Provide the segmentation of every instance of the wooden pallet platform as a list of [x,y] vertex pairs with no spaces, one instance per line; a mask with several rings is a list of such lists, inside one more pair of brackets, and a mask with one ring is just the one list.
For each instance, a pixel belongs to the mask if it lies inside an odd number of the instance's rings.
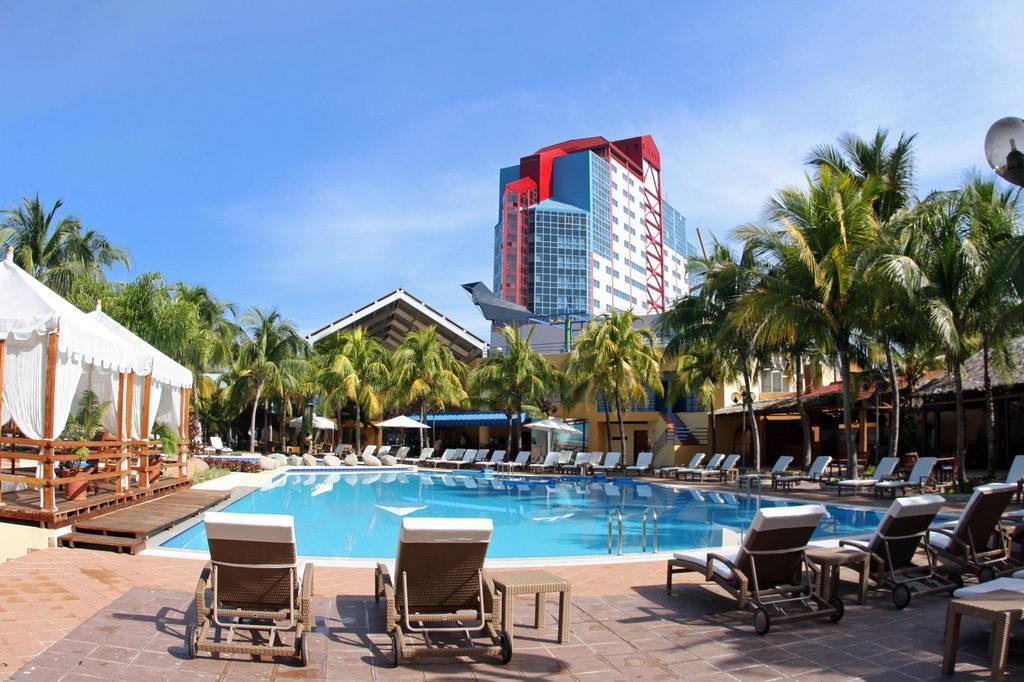
[[89,546],[127,551],[134,554],[144,548],[147,539],[226,500],[230,495],[230,491],[210,491],[190,489],[172,493],[160,498],[84,520],[76,520],[73,525],[73,532],[61,537],[61,545],[66,546]]

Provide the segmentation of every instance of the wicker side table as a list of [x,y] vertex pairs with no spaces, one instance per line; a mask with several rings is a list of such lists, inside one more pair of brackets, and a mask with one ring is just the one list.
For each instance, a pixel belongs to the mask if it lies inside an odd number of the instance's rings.
[[860,575],[858,598],[859,605],[865,603],[868,589],[868,579],[870,571],[870,554],[856,549],[848,548],[819,548],[815,547],[806,549],[806,559],[815,575],[815,587],[820,597],[826,601],[832,596],[838,596],[839,572],[841,566],[856,566]]
[[489,572],[496,589],[502,595],[502,629],[513,639],[513,607],[514,597],[518,595],[531,594],[535,595],[535,628],[543,627],[545,619],[545,594],[550,593],[559,593],[559,622],[558,643],[564,643],[568,640],[570,628],[571,586],[569,581],[553,573],[543,570],[519,570],[511,571]]
[[991,670],[993,680],[1003,680],[1005,675],[1006,658],[1010,631],[1014,623],[1024,619],[1024,600],[1020,591],[1008,590],[994,590],[989,592],[975,596],[952,599],[948,602],[944,652],[942,668],[944,674],[952,675],[955,667],[961,620],[963,616],[967,616],[987,620],[993,625],[990,636]]

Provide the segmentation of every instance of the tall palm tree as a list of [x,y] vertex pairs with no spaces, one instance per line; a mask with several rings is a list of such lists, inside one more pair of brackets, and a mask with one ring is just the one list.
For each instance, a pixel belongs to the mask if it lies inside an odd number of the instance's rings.
[[785,188],[779,191],[770,199],[767,210],[770,224],[743,226],[735,234],[766,261],[770,273],[740,302],[738,316],[747,324],[759,328],[767,343],[785,343],[796,326],[814,330],[815,336],[828,343],[837,356],[841,375],[845,448],[851,477],[856,475],[857,456],[852,427],[851,356],[853,336],[865,319],[872,298],[867,276],[875,265],[878,245],[878,227],[872,206],[882,185],[873,175],[862,180],[846,174],[838,174],[823,165],[816,178],[808,178],[808,189]]
[[[455,357],[452,351],[439,337],[436,327],[431,326],[409,333],[393,353],[391,383],[391,402],[396,405],[415,406],[420,415],[421,423],[426,423],[427,409],[438,409],[463,404],[468,398],[463,383],[466,372],[466,366]],[[420,429],[420,448],[424,446],[424,432]]]
[[561,374],[550,361],[531,347],[533,328],[524,338],[518,326],[510,325],[500,329],[505,345],[483,359],[470,373],[467,384],[469,394],[503,412],[506,416],[508,431],[506,449],[510,453],[520,449],[522,440],[522,426],[520,414],[525,410],[536,415],[543,412],[542,406],[548,396],[559,391],[562,383]]
[[131,262],[127,251],[114,245],[98,231],[84,228],[76,216],[66,215],[58,220],[56,215],[64,203],[59,199],[46,211],[37,194],[34,198],[23,198],[20,206],[2,211],[5,218],[0,233],[0,240],[13,247],[15,262],[35,277],[62,295],[69,296],[77,278],[96,280],[104,278],[104,270],[118,264],[129,267]]
[[727,244],[714,240],[709,254],[691,257],[688,265],[701,282],[692,293],[677,300],[664,316],[663,328],[673,331],[681,347],[688,347],[698,343],[710,343],[716,345],[720,353],[733,355],[734,361],[730,364],[743,381],[743,402],[744,422],[752,435],[753,466],[758,470],[761,465],[761,448],[753,406],[752,375],[756,370],[760,356],[759,349],[755,342],[756,325],[736,315],[740,304],[757,286],[763,276],[762,268],[753,250],[744,247],[738,258]]
[[663,365],[675,361],[675,369],[668,383],[667,402],[671,404],[680,396],[691,395],[697,397],[709,413],[709,426],[708,433],[711,452],[717,452],[717,434],[715,398],[718,387],[736,377],[737,371],[733,357],[728,353],[724,353],[713,343],[706,341],[699,341],[687,346],[682,335],[669,329],[667,324],[659,328],[662,334],[671,334],[663,355]]
[[361,434],[363,414],[372,419],[379,415],[384,405],[383,393],[389,372],[389,355],[387,349],[374,337],[367,333],[363,327],[345,330],[323,341],[317,349],[325,361],[323,374],[324,400],[325,411],[329,409],[340,409],[344,404],[351,403],[355,408],[356,431],[355,435],[356,452],[362,452]]
[[663,393],[660,374],[660,357],[656,348],[656,336],[650,328],[635,326],[640,318],[630,310],[616,310],[588,323],[579,336],[568,358],[568,373],[572,384],[581,385],[585,376],[606,376],[615,404],[621,446],[625,451],[623,405],[646,399],[648,390],[653,390],[658,396]]
[[305,342],[292,325],[283,318],[277,310],[265,311],[255,307],[249,309],[242,319],[245,337],[238,349],[233,387],[237,395],[243,396],[252,403],[250,422],[250,451],[255,451],[256,420],[258,405],[265,394],[280,394],[286,385],[300,381],[308,366],[305,360],[307,348]]

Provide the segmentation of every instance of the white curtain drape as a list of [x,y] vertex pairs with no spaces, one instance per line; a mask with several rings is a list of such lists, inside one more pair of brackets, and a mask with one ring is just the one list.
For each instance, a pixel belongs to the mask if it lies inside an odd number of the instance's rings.
[[112,435],[117,435],[118,391],[119,373],[92,365],[88,365],[84,370],[75,395],[73,412],[77,410],[82,394],[87,390],[91,390],[96,396],[100,404],[108,404],[102,418],[102,427]]
[[137,439],[141,438],[141,432],[144,386],[144,377],[139,376],[135,376],[131,389],[133,393],[132,408],[132,413],[129,420],[131,425],[131,439]]
[[53,411],[54,438],[59,438],[65,427],[72,410],[75,405],[75,395],[83,373],[83,366],[78,358],[73,357],[71,353],[59,352],[57,356],[57,364]]
[[154,422],[160,422],[168,424],[172,426],[176,433],[180,432],[181,418],[181,395],[182,389],[175,386],[160,384],[162,388],[162,392],[158,405]]
[[159,408],[162,396],[166,387],[163,383],[155,381],[151,381],[150,392],[150,397],[149,420],[150,420],[149,429],[150,435],[152,432],[152,428],[158,420],[159,414]]
[[33,335],[24,340],[9,338],[7,342],[4,369],[3,396],[4,412],[12,418],[20,430],[30,439],[42,439],[44,414],[44,398],[46,371],[47,341],[46,335]]

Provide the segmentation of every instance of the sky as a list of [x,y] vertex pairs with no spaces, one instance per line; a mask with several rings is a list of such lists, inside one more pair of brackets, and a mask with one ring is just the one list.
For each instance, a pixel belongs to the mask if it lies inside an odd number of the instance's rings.
[[120,280],[150,271],[207,287],[240,307],[277,308],[303,332],[311,331],[401,286],[485,338],[487,325],[458,285],[480,279],[490,285],[499,168],[559,140],[596,135],[616,139],[651,133],[662,152],[664,197],[686,216],[689,231],[726,238],[735,226],[758,218],[767,197],[778,187],[804,183],[806,153],[846,132],[869,136],[879,127],[916,134],[920,192],[953,187],[970,170],[987,173],[981,145],[988,126],[1001,116],[1024,115],[1024,61],[1017,46],[1024,31],[1024,13],[1012,2],[526,2],[384,2],[242,1],[154,3],[0,0],[0,79],[6,92],[0,111],[0,207],[37,193],[47,204],[63,198],[66,209],[131,252],[133,269],[112,274]]

